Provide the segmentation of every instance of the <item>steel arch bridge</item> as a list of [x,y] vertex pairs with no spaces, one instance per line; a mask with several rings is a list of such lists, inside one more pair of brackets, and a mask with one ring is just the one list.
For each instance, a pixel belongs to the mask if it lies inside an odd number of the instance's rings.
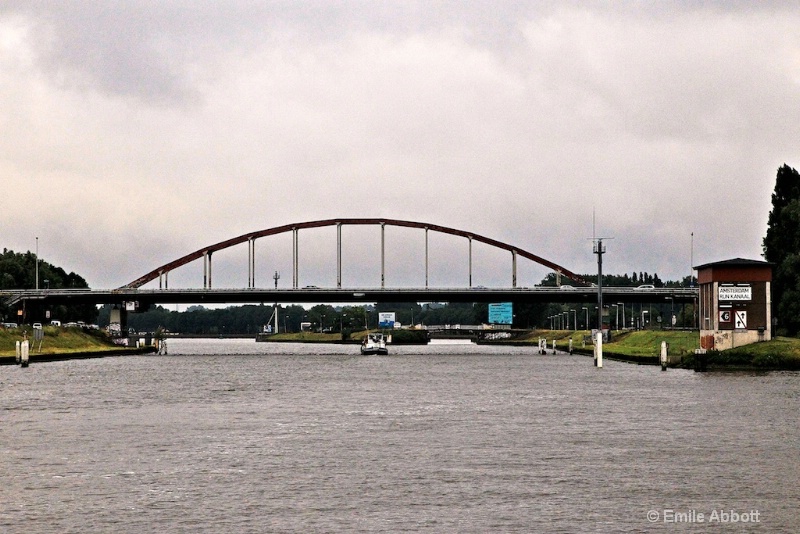
[[425,231],[425,287],[428,288],[428,232],[432,231],[465,238],[469,241],[469,285],[472,286],[472,242],[476,241],[511,253],[512,273],[512,287],[517,288],[517,256],[522,257],[544,266],[584,286],[590,285],[586,280],[564,267],[521,248],[471,232],[427,223],[394,219],[378,218],[336,218],[283,225],[238,236],[200,249],[163,265],[132,281],[118,289],[136,289],[147,283],[159,279],[159,288],[168,288],[168,275],[170,271],[202,258],[204,264],[203,285],[205,289],[212,289],[212,268],[211,260],[213,253],[247,242],[248,246],[248,288],[255,288],[255,241],[259,238],[292,232],[293,236],[293,288],[298,289],[298,234],[300,230],[333,226],[337,227],[337,288],[342,288],[342,225],[372,225],[381,227],[381,287],[385,287],[385,226],[393,226],[419,229]]

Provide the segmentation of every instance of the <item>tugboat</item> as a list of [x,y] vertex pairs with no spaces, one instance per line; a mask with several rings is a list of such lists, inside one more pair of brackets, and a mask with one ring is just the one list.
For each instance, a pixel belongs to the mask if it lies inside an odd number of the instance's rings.
[[387,355],[388,351],[386,347],[386,337],[381,333],[369,333],[364,339],[361,346],[361,355]]

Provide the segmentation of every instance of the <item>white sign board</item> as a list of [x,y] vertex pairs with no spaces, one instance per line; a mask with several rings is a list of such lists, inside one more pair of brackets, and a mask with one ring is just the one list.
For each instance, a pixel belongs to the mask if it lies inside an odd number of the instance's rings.
[[737,310],[735,312],[735,329],[747,329],[747,311]]
[[379,328],[393,328],[396,321],[396,312],[379,312],[378,317],[379,315]]
[[748,301],[752,300],[752,287],[748,286],[718,286],[718,301]]

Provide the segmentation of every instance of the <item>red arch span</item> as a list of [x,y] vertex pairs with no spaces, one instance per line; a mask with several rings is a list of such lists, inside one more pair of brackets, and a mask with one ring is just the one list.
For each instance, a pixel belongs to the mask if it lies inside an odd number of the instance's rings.
[[472,239],[500,249],[506,250],[547,267],[581,284],[589,285],[582,277],[559,265],[532,253],[508,244],[470,232],[442,226],[418,222],[391,219],[371,218],[344,218],[342,219],[330,219],[290,224],[245,234],[198,250],[159,267],[122,287],[125,288],[137,288],[156,279],[162,274],[201,258],[206,254],[215,252],[254,239],[288,232],[296,230],[341,225],[384,225],[425,229]]

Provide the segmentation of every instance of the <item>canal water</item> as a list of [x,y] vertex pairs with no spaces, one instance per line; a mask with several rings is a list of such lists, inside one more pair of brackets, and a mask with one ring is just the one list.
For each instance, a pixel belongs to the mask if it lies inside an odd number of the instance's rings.
[[254,343],[250,340],[170,340],[168,356],[133,356],[0,367],[0,532],[161,532],[645,532],[800,532],[800,485],[800,373],[698,373],[608,361],[598,370],[588,356],[541,355],[533,348],[442,344],[393,348],[390,356],[359,356],[357,346]]

